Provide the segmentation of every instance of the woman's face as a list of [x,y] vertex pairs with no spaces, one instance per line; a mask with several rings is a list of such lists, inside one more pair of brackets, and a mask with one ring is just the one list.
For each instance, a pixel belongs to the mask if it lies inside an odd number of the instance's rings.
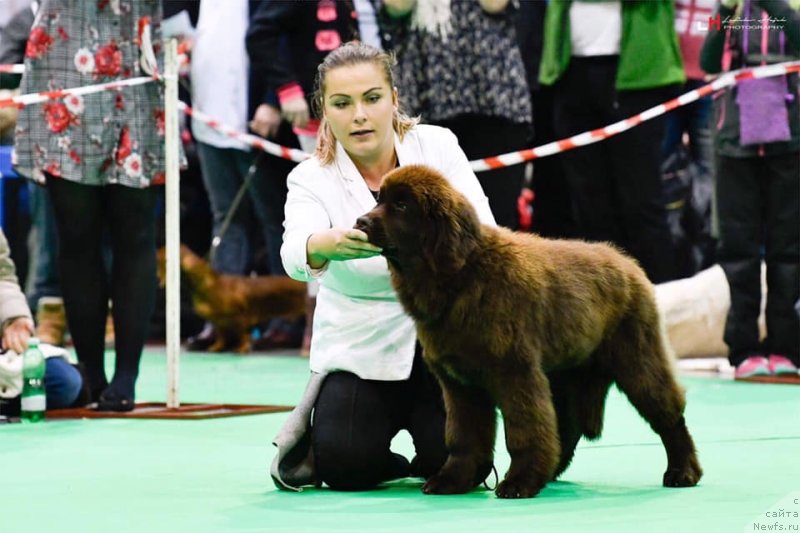
[[378,161],[393,149],[394,136],[392,126],[392,121],[397,102],[396,90],[390,87],[380,67],[371,63],[360,64],[337,67],[328,72],[325,79],[324,104],[324,113],[335,137],[354,160],[366,164]]

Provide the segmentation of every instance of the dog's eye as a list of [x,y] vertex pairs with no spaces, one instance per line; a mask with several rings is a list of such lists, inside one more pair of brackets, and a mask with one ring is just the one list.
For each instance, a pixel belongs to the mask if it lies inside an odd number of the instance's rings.
[[403,201],[395,201],[393,204],[394,209],[402,212],[406,210],[407,206],[407,204]]

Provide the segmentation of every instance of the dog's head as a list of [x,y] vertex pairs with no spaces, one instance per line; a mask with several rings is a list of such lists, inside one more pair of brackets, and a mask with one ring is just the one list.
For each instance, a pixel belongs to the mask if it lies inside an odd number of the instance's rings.
[[460,193],[437,171],[429,167],[420,165],[409,165],[394,170],[385,176],[380,192],[378,206],[358,219],[355,227],[365,232],[371,243],[381,247],[389,262],[400,269],[405,265],[411,265],[420,260],[433,272],[453,274],[461,269],[476,246],[480,231],[480,224],[476,211],[465,197]]
[[[191,271],[199,266],[206,265],[206,262],[189,249],[185,244],[180,244],[180,267],[181,271]],[[166,285],[166,247],[162,247],[157,250],[157,275],[159,283],[159,287],[164,288]]]

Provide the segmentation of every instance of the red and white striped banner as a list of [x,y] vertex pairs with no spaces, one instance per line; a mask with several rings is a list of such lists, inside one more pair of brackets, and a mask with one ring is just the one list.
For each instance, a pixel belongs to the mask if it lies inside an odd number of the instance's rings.
[[232,128],[201,112],[190,107],[181,101],[179,104],[179,109],[183,110],[186,114],[229,137],[239,140],[253,148],[264,151],[272,155],[293,161],[300,162],[310,157],[310,154],[298,149],[286,147],[255,135],[240,132]]
[[[535,159],[559,153],[601,141],[633,128],[639,124],[691,103],[707,95],[746,79],[771,77],[800,71],[800,61],[790,62],[728,72],[706,85],[686,93],[676,98],[648,109],[643,112],[605,127],[579,134],[569,138],[549,143],[535,148],[517,151],[470,162],[473,170],[479,172],[518,164]],[[310,154],[294,149],[285,147],[253,135],[241,133],[181,103],[181,107],[189,114],[207,125],[243,142],[254,148],[297,162],[307,159]]]
[[710,83],[638,114],[605,127],[579,134],[572,137],[556,141],[534,148],[504,154],[470,162],[473,170],[478,172],[515,165],[528,161],[562,152],[601,141],[633,128],[641,123],[693,102],[720,89],[733,85],[740,80],[771,77],[800,71],[800,61],[790,62],[728,72]]
[[39,103],[51,100],[58,100],[73,95],[82,96],[88,94],[108,91],[112,91],[131,86],[140,85],[157,81],[151,77],[138,77],[100,84],[53,91],[46,91],[16,96],[4,99],[0,99],[0,108],[7,107],[12,107],[22,108],[28,105]]
[[23,64],[0,64],[0,73],[23,74],[25,69]]

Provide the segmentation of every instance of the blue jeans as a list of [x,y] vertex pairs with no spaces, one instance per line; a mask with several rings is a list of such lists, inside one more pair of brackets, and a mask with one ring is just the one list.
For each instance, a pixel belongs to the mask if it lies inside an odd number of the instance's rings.
[[31,182],[30,187],[30,192],[33,230],[35,231],[35,236],[32,254],[34,267],[32,274],[29,278],[27,289],[29,307],[35,311],[40,297],[61,297],[61,292],[57,260],[57,249],[58,245],[55,218],[51,201],[46,189]]
[[49,409],[58,409],[71,407],[78,397],[82,384],[82,378],[80,373],[76,368],[60,357],[52,357],[46,359],[45,381],[44,379],[47,407]]
[[[212,258],[212,266],[216,271],[232,274],[245,274],[250,260],[251,251],[249,234],[254,214],[261,227],[267,247],[271,273],[280,275],[285,273],[281,264],[279,253],[282,239],[283,206],[285,199],[285,175],[282,179],[267,170],[266,158],[274,157],[267,155],[262,158],[250,183],[249,192],[237,209]],[[203,180],[207,190],[212,209],[214,234],[218,236],[223,223],[254,159],[253,153],[231,148],[218,148],[198,141],[197,146],[201,165]]]

